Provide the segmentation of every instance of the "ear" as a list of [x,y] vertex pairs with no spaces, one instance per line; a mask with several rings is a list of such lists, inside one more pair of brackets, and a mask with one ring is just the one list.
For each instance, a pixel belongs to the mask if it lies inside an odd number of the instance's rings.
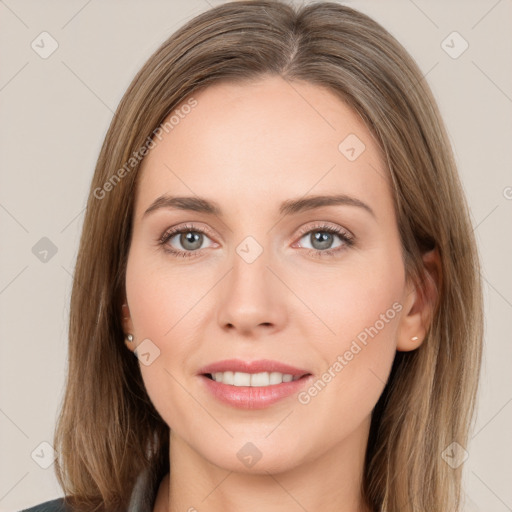
[[125,338],[125,344],[129,349],[133,351],[135,349],[135,345],[134,341],[130,342],[126,338],[128,334],[133,334],[134,329],[133,328],[133,324],[128,304],[126,298],[122,301],[121,312],[122,325]]
[[423,261],[425,276],[421,285],[415,286],[412,282],[408,282],[408,287],[404,301],[404,307],[398,331],[397,346],[397,351],[409,351],[417,349],[424,340],[427,334],[434,315],[434,309],[438,299],[438,294],[441,286],[442,270],[439,252],[437,247],[423,254]]

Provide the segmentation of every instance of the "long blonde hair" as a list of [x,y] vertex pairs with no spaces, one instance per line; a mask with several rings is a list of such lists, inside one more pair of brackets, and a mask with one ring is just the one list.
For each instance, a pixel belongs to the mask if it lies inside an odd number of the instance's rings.
[[443,122],[430,89],[410,55],[384,28],[361,12],[329,1],[294,7],[278,1],[255,0],[225,3],[196,16],[165,41],[138,72],[119,104],[103,144],[91,184],[74,277],[70,309],[68,381],[53,444],[59,454],[56,465],[57,476],[71,504],[81,510],[113,510],[126,504],[138,472],[149,467],[162,477],[168,470],[169,429],[153,406],[145,390],[137,360],[124,346],[120,307],[124,291],[126,261],[131,237],[134,196],[142,148],[152,141],[159,126],[192,93],[220,81],[244,82],[275,74],[290,82],[299,80],[328,87],[360,115],[374,135],[388,163],[407,276],[423,287],[427,278],[421,254],[435,247],[439,251],[442,269],[437,302],[427,337],[418,350],[397,353],[386,387],[373,413],[361,492],[372,510],[411,512],[455,511],[459,509],[462,467],[453,468],[442,459],[442,452],[454,441],[465,447],[473,418],[481,359],[483,324],[479,260],[466,203]]

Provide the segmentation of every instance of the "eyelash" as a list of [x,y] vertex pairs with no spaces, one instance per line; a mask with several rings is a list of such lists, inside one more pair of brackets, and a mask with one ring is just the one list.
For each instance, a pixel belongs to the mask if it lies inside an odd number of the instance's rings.
[[[311,249],[305,249],[310,256],[321,258],[334,256],[345,249],[353,246],[355,242],[355,238],[346,231],[340,228],[325,224],[301,229],[299,233],[299,240],[308,234],[315,232],[324,232],[337,235],[344,244],[340,246],[332,249],[323,250]],[[165,231],[158,241],[158,244],[162,246],[164,251],[178,257],[196,257],[201,250],[189,251],[180,251],[170,247],[167,243],[171,238],[177,234],[190,233],[188,232],[201,233],[210,237],[209,231],[203,228],[200,228],[193,225],[187,225],[176,228],[172,228]]]

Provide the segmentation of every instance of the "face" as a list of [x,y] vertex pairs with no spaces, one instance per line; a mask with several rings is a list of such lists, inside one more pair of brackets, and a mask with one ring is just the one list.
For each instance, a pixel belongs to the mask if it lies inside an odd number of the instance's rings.
[[[406,279],[388,174],[374,139],[358,116],[331,91],[303,82],[290,84],[274,76],[242,85],[221,83],[194,94],[196,104],[165,133],[144,159],[137,189],[132,238],[126,273],[127,332],[132,332],[146,389],[158,412],[170,427],[174,439],[187,444],[202,458],[225,469],[248,472],[283,471],[311,461],[322,454],[343,451],[352,440],[367,438],[370,415],[383,389],[395,354],[416,333],[410,325],[415,294]],[[258,457],[262,458],[252,466],[247,455]]]

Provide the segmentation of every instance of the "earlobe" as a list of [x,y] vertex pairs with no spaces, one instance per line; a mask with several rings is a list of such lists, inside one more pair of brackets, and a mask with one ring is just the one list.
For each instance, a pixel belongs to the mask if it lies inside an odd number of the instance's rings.
[[122,305],[122,319],[123,331],[125,334],[125,344],[127,348],[133,351],[135,347],[133,342],[134,340],[133,331],[133,327],[130,314],[129,307],[125,301]]
[[421,296],[416,289],[408,292],[403,311],[398,332],[397,343],[397,351],[411,351],[417,349],[421,344],[425,337],[425,333],[423,325],[421,311],[420,307],[421,303]]
[[424,342],[432,321],[441,283],[441,264],[438,250],[435,248],[423,255],[424,275],[421,284],[413,285],[406,296],[409,300],[405,300],[404,312],[400,322],[397,341],[397,351],[409,351],[417,349]]
[[133,334],[129,333],[125,336],[125,344],[129,350],[133,351],[135,348],[133,341],[134,341],[134,337]]

